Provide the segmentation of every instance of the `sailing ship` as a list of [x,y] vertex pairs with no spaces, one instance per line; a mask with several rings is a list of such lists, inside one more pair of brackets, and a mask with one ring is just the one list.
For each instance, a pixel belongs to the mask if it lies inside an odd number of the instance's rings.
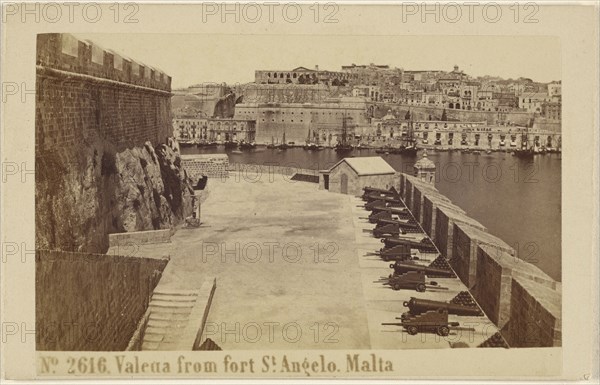
[[285,130],[283,133],[282,139],[282,143],[277,146],[278,149],[282,150],[286,150],[288,149],[288,145],[286,142]]
[[348,135],[347,130],[347,120],[352,118],[350,117],[343,116],[342,121],[342,132],[341,141],[338,142],[335,147],[335,151],[338,153],[346,153],[351,152],[353,148],[352,147],[348,142],[347,135]]
[[273,136],[272,135],[271,142],[271,143],[266,146],[269,149],[275,149],[276,147],[275,140]]
[[533,158],[534,154],[534,149],[529,147],[528,144],[528,128],[526,128],[524,133],[522,134],[521,139],[522,141],[521,148],[514,151],[513,154],[518,157],[521,158]]
[[309,127],[308,134],[305,145],[303,147],[304,150],[316,150],[318,149],[318,145],[311,139],[311,130]]
[[414,137],[414,133],[412,115],[411,113],[411,118],[409,122],[408,130],[406,138],[403,139],[402,144],[400,148],[400,153],[411,156],[416,156],[418,149],[416,145],[416,140]]

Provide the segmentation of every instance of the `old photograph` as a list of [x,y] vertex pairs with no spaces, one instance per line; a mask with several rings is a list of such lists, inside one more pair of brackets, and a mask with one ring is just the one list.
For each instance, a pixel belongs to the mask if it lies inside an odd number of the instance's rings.
[[[333,56],[335,47],[348,45],[349,37],[323,36],[311,52],[296,52],[306,37],[221,37],[209,60],[193,55],[198,47],[212,44],[206,36],[120,35],[79,36],[67,33],[38,34],[36,73],[36,315],[39,326],[38,350],[407,349],[561,347],[561,75],[556,38],[434,37],[379,37],[374,47],[372,37],[352,38],[355,47]],[[218,64],[234,51],[241,56],[256,47],[279,45],[283,57],[241,57],[230,70]],[[550,61],[540,68],[538,56],[514,55],[499,62],[507,53],[497,47],[528,53],[535,47]],[[189,57],[170,54],[177,41],[189,47]],[[409,56],[424,44],[433,54]]]

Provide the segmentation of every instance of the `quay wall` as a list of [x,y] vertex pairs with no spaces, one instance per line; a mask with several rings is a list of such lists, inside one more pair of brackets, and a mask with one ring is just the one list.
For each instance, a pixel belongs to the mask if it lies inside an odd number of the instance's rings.
[[172,136],[171,101],[171,78],[159,70],[133,60],[71,34],[38,34],[36,66],[35,172],[36,184],[36,248],[104,252],[108,249],[108,233],[168,229],[181,222],[191,211],[191,204],[186,192],[190,189],[180,165],[179,152],[169,142],[168,138]]
[[159,280],[169,260],[115,255],[44,250],[37,249],[36,254],[36,349],[44,351],[121,351],[125,349],[146,309],[153,291]]
[[457,275],[466,286],[491,321],[495,323],[511,347],[532,347],[561,346],[561,284],[550,277],[533,264],[519,258],[514,249],[497,237],[489,233],[486,227],[468,216],[464,211],[442,195],[434,186],[403,172],[398,183],[400,196],[437,247],[441,254],[446,258]]
[[193,182],[197,182],[198,178],[205,176],[212,178],[227,178],[228,176],[230,165],[228,156],[225,154],[200,154],[196,155],[182,155],[182,164],[184,169]]

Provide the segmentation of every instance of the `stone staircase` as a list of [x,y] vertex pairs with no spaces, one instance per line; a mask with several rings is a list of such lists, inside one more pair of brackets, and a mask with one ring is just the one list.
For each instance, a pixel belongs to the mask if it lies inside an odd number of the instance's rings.
[[177,344],[183,334],[185,329],[190,321],[190,315],[198,297],[198,291],[190,290],[168,290],[157,288],[153,294],[149,306],[149,315],[144,334],[141,350],[176,350]]

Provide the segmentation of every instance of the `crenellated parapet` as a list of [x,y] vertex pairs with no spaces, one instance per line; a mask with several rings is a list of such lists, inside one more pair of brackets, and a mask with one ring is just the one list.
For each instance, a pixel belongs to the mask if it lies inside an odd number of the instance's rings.
[[105,49],[96,43],[79,38],[75,35],[66,33],[38,34],[36,64],[40,70],[52,73],[67,75],[67,73],[91,76],[99,80],[110,80],[131,85],[168,92],[171,92],[171,78],[161,70],[127,57],[109,49]]

